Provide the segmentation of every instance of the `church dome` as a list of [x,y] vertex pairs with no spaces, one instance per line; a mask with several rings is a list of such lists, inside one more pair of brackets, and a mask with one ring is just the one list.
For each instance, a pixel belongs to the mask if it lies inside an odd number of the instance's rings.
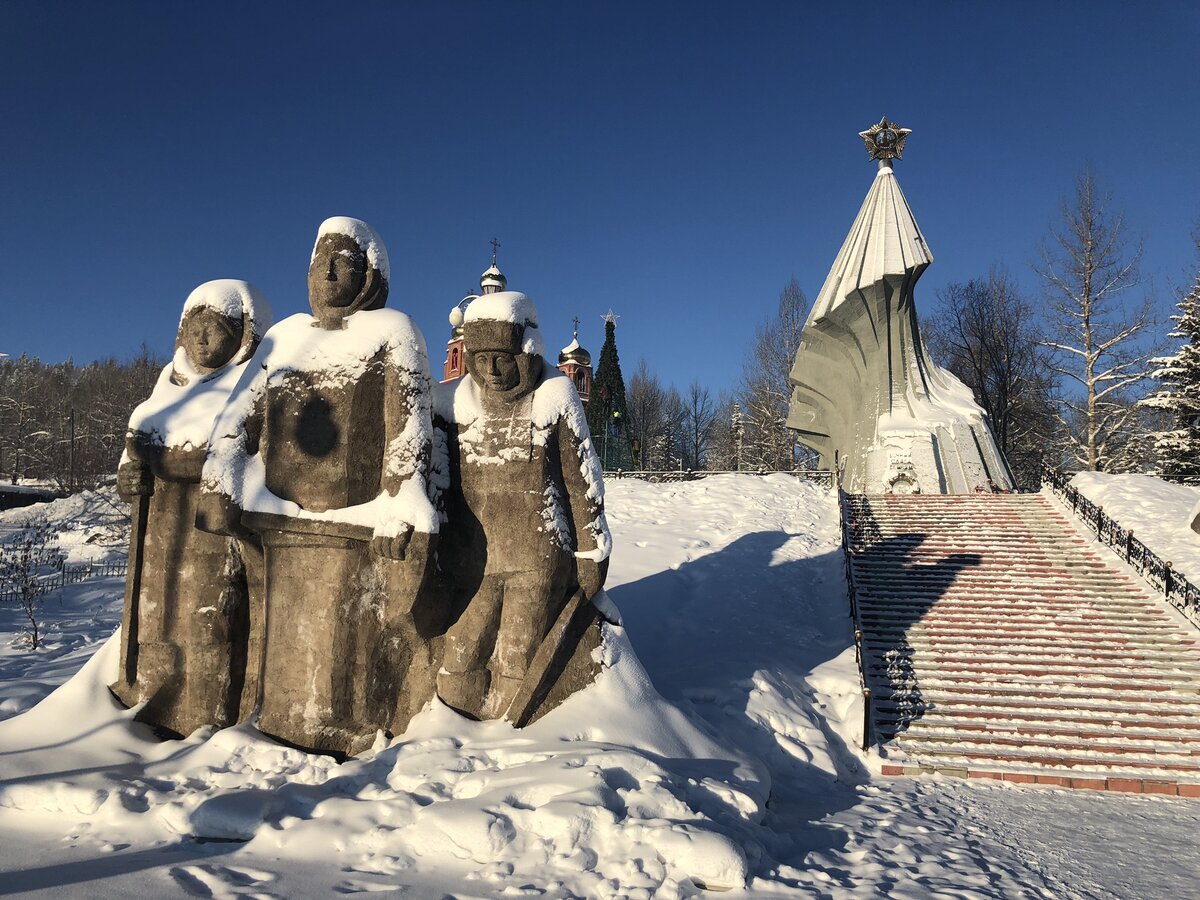
[[493,260],[493,264],[481,275],[480,282],[481,290],[483,294],[487,294],[501,292],[505,291],[507,287],[507,280],[503,273],[500,271]]
[[560,366],[572,362],[582,366],[591,366],[592,362],[590,353],[580,345],[576,336],[574,336],[572,342],[560,351],[558,363]]

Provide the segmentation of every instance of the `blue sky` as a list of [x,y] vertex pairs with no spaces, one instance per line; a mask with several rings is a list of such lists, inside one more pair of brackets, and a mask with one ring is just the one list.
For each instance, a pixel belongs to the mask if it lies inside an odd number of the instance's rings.
[[581,341],[598,354],[605,310],[621,313],[618,341],[627,378],[640,356],[680,387],[696,377],[717,390],[734,384],[756,324],[771,313],[783,284],[794,275],[810,298],[817,292],[875,172],[856,134],[885,115],[914,130],[897,174],[936,258],[918,288],[918,308],[931,309],[937,288],[1003,263],[1032,292],[1039,286],[1028,265],[1082,166],[1090,163],[1145,242],[1144,274],[1168,308],[1171,291],[1198,263],[1189,234],[1200,217],[1198,146],[1200,7],[1193,3],[724,3],[159,4],[67,4],[0,1],[0,242],[14,263],[0,282],[0,351],[79,361],[132,354],[144,342],[167,353],[183,300],[198,283],[220,277],[246,278],[263,289],[279,317],[306,309],[305,273],[317,224],[330,214],[363,217],[383,235],[392,259],[391,305],[412,314],[427,336],[435,371],[442,362],[448,308],[477,284],[495,235],[510,286],[534,297],[551,347],[567,343],[573,315],[582,318]]

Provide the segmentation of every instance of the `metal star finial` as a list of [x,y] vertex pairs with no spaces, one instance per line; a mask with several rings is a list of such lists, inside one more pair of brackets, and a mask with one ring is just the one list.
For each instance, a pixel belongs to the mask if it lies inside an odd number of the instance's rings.
[[888,120],[885,115],[880,121],[864,132],[860,132],[859,136],[863,138],[868,152],[872,160],[879,160],[902,159],[901,155],[907,138],[912,129],[903,128]]
[[601,319],[607,324],[611,324],[615,326],[619,317],[611,309]]

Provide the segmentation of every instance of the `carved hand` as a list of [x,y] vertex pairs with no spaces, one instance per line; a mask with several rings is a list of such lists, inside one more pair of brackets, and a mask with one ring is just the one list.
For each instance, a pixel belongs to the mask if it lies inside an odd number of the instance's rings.
[[253,533],[241,524],[241,511],[227,494],[202,492],[197,502],[196,527],[203,531],[246,539],[252,537]]
[[378,556],[394,560],[404,560],[413,532],[412,526],[408,526],[401,534],[394,536],[377,536],[372,539],[370,545],[371,552]]
[[136,496],[154,494],[153,475],[148,466],[140,462],[130,460],[119,467],[117,475],[117,484],[118,492],[122,498],[128,500]]

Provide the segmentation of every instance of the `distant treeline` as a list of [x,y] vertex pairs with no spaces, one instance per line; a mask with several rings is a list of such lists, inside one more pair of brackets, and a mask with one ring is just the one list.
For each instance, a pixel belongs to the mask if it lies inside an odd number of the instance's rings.
[[145,347],[131,360],[106,359],[81,366],[73,362],[47,363],[30,356],[0,359],[0,474],[5,480],[32,479],[48,482],[60,490],[69,491],[94,486],[116,471],[130,414],[135,406],[149,396],[166,359]]

